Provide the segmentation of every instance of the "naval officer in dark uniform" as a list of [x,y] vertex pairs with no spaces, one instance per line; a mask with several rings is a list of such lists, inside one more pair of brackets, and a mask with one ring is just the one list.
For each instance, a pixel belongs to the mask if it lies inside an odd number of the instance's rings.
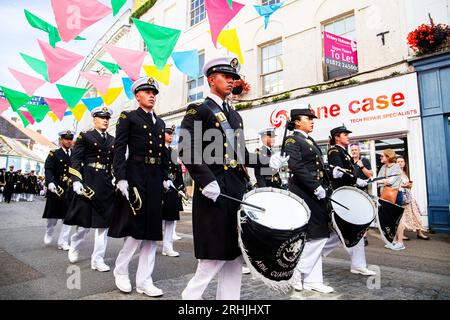
[[260,148],[256,149],[256,153],[258,154],[261,159],[261,163],[267,164],[259,168],[255,168],[256,187],[259,188],[271,187],[274,188],[281,188],[282,183],[281,178],[278,172],[271,169],[269,165],[270,159],[272,155],[272,148],[275,137],[275,128],[271,127],[258,131],[263,145]]
[[242,255],[238,242],[237,215],[239,204],[219,197],[221,192],[238,199],[242,199],[247,187],[249,180],[245,165],[252,167],[259,166],[257,154],[250,154],[245,147],[245,140],[243,132],[243,122],[241,116],[227,104],[226,99],[231,92],[235,80],[240,79],[239,71],[240,67],[238,59],[233,57],[224,57],[211,60],[204,65],[203,72],[208,82],[211,92],[204,101],[189,105],[181,125],[180,136],[182,140],[179,145],[181,158],[195,183],[192,214],[195,257],[199,260],[196,272],[182,293],[182,299],[199,300],[209,283],[218,273],[217,299],[240,299]]
[[[47,245],[51,243],[54,228],[58,220],[63,221],[66,215],[68,204],[68,198],[71,193],[69,189],[69,168],[71,164],[71,149],[73,144],[74,132],[70,130],[66,130],[59,133],[60,148],[54,151],[50,151],[45,163],[45,181],[48,191],[46,195],[47,199],[44,211],[43,218],[47,219],[47,226],[44,241]],[[58,241],[58,248],[64,250],[69,250],[69,242],[70,226],[63,223]]]
[[94,249],[91,258],[91,269],[103,272],[109,271],[110,267],[104,263],[107,243],[107,234],[110,222],[114,200],[114,191],[112,169],[114,138],[107,131],[113,111],[109,108],[104,106],[99,106],[91,111],[94,127],[93,129],[79,134],[74,147],[69,171],[73,185],[74,194],[71,199],[64,223],[77,226],[76,231],[71,237],[70,246],[68,257],[71,263],[77,262],[79,257],[79,249],[90,229],[95,228]]
[[[140,247],[139,263],[136,275],[136,289],[138,293],[143,293],[153,297],[162,295],[163,291],[153,284],[152,275],[155,263],[155,257],[157,246],[157,241],[162,240],[162,199],[163,185],[166,190],[173,184],[168,177],[168,160],[164,151],[164,140],[165,122],[155,115],[154,108],[156,96],[159,92],[159,85],[153,78],[143,77],[132,84],[132,90],[139,105],[136,110],[122,112],[116,126],[116,138],[114,148],[113,168],[118,190],[116,202],[114,206],[111,224],[108,235],[115,238],[126,238],[123,246],[117,258],[114,273],[116,286],[123,292],[131,292],[132,288],[128,274],[128,266],[136,250]],[[126,156],[128,148],[128,159]]]
[[[330,147],[327,153],[329,165],[333,168],[333,178],[331,179],[331,183],[334,190],[344,186],[351,186],[355,185],[361,188],[367,187],[367,182],[364,180],[356,177],[355,170],[355,164],[352,157],[348,154],[347,149],[350,143],[349,133],[353,133],[344,126],[340,126],[330,130]],[[351,273],[364,275],[367,276],[372,276],[377,273],[367,268],[365,253],[364,239],[361,239],[356,246],[347,249],[347,251],[350,255],[351,259]],[[332,250],[342,242],[336,232],[332,232],[323,250],[323,256],[326,256],[332,252]],[[341,171],[343,171],[350,173],[346,174]]]

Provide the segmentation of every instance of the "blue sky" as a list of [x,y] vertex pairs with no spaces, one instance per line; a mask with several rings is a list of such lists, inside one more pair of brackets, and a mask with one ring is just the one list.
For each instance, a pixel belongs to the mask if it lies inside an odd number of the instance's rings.
[[[20,85],[10,73],[8,69],[10,67],[30,75],[40,78],[40,76],[30,69],[20,56],[18,52],[22,52],[32,56],[44,60],[37,42],[37,38],[48,42],[48,37],[46,33],[40,30],[32,28],[28,23],[24,14],[24,8],[46,21],[56,26],[50,0],[0,0],[0,4],[1,22],[3,27],[0,36],[1,49],[0,50],[0,85],[24,92]],[[86,29],[81,35],[88,40],[82,41],[72,41],[68,43],[60,42],[56,45],[58,46],[85,56],[89,54],[91,50],[96,43],[108,29],[132,4],[133,0],[128,0],[117,16],[113,17],[112,14]],[[69,128],[73,128],[73,117],[69,117],[61,122],[54,123],[47,117],[42,123],[27,127],[34,130],[41,129],[44,135],[48,138],[53,141],[57,138],[57,132]],[[48,83],[36,91],[35,95],[56,98],[61,98],[55,84]],[[64,77],[57,82],[66,85],[74,85],[83,62],[82,62]],[[18,116],[10,110],[3,113],[4,117]],[[111,6],[110,0],[98,0],[106,5]]]

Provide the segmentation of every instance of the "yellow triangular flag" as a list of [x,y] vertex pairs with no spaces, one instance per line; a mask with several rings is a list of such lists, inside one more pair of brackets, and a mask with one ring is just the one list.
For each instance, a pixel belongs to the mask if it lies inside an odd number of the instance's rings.
[[102,98],[104,102],[107,106],[111,105],[117,98],[120,94],[123,88],[124,87],[120,87],[116,88],[112,88],[108,89],[107,93],[104,95],[100,92],[98,92],[99,94]]
[[244,65],[244,61],[240,46],[239,40],[236,29],[232,29],[228,30],[222,30],[218,37],[218,43],[229,50],[231,52],[235,53],[238,57],[240,63]]
[[155,78],[156,80],[165,84],[165,85],[169,85],[170,73],[170,69],[171,65],[167,64],[166,64],[162,70],[158,70],[156,66],[152,65],[147,66],[143,66],[144,71],[146,72],[147,76]]
[[83,103],[79,103],[81,104],[78,104],[73,108],[71,110],[74,116],[79,123],[84,114],[87,110],[87,108]]
[[50,116],[50,118],[54,121],[52,122],[56,122],[58,119],[56,115],[52,112],[50,112],[49,111],[48,116]]

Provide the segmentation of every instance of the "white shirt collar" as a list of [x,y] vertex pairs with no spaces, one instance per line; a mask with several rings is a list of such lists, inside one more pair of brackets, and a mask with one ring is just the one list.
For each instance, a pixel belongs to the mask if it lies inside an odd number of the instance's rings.
[[302,134],[305,138],[308,138],[309,136],[307,133],[301,130],[295,129],[294,132],[298,132]]
[[222,109],[224,100],[215,94],[211,93],[209,93],[208,96],[210,98],[217,104],[218,104],[221,109]]
[[96,129],[97,128],[93,128],[102,136],[103,133],[107,134],[106,133],[106,131],[104,132],[101,131]]

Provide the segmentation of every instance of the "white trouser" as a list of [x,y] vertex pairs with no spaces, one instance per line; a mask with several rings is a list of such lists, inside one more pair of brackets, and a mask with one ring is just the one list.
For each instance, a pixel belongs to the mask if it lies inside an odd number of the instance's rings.
[[34,199],[34,194],[29,194],[25,195],[27,196],[27,201],[32,202]]
[[296,271],[300,272],[303,276],[303,281],[306,283],[320,282],[321,283],[323,282],[322,265],[322,252],[329,238],[324,238],[322,239],[318,239],[310,240],[306,242],[302,253],[299,261],[296,267]]
[[2,192],[0,195],[0,202],[3,202],[4,200],[4,196]]
[[[107,238],[108,228],[95,228],[94,249],[91,258],[91,263],[103,263],[107,245]],[[89,228],[83,228],[85,227],[76,226],[76,231],[71,237],[71,246],[74,250],[78,251],[82,243],[85,239],[90,230]]]
[[164,228],[163,247],[163,251],[173,251],[173,235],[175,227],[175,221],[163,221],[164,223]]
[[242,256],[240,256],[233,261],[213,260],[198,260],[198,264],[196,272],[194,276],[187,285],[182,294],[182,300],[201,300],[203,293],[212,279],[218,274],[218,283],[216,295],[216,300],[239,300],[240,298],[242,271]]
[[[60,246],[69,244],[69,238],[71,226],[63,224],[62,225],[60,233],[58,240],[58,245]],[[47,235],[52,236],[55,227],[59,219],[48,219],[47,223],[46,230]]]
[[155,263],[155,259],[157,246],[157,242],[149,240],[137,240],[131,237],[127,237],[122,248],[117,257],[114,272],[114,274],[123,275],[129,275],[129,264],[135,252],[141,244],[139,257],[139,261],[136,276],[136,287],[144,287],[147,283],[152,285],[152,275]]
[[[350,256],[351,260],[351,268],[366,268],[367,266],[365,254],[365,250],[364,239],[362,238],[357,245],[351,248],[346,248],[346,249]],[[336,233],[332,233],[325,246],[323,249],[322,254],[325,257],[329,255],[334,249],[336,247],[340,244],[342,244],[339,237]]]

